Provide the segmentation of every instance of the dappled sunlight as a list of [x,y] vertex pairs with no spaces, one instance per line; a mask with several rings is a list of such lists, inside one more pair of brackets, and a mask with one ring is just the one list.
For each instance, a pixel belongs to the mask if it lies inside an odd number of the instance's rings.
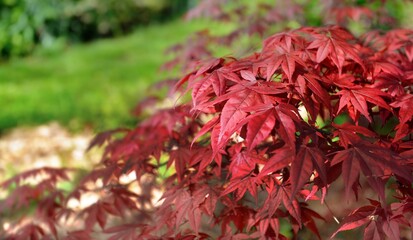
[[90,141],[93,136],[93,132],[85,132],[76,134],[70,133],[63,127],[56,123],[50,123],[50,124],[32,128],[18,128],[5,135],[0,138],[0,159],[3,170],[7,172],[6,176],[0,177],[0,181],[14,173],[21,172],[32,168],[51,167],[62,167],[87,168],[100,161],[101,151],[96,149],[86,152]]

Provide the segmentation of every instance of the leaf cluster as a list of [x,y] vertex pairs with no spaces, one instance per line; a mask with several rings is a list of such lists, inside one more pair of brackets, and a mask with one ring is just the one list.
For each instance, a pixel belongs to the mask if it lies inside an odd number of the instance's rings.
[[[34,238],[63,235],[68,239],[90,238],[108,234],[112,239],[285,239],[298,237],[309,231],[319,240],[364,226],[363,239],[402,239],[413,226],[413,194],[412,189],[413,175],[413,112],[410,107],[412,103],[413,80],[413,31],[400,29],[384,32],[374,30],[357,37],[340,25],[321,27],[303,27],[274,34],[266,38],[260,51],[241,58],[217,58],[199,64],[175,84],[176,90],[182,97],[172,108],[152,97],[140,104],[136,112],[140,115],[149,110],[151,114],[133,129],[117,129],[97,135],[91,145],[106,145],[100,166],[87,174],[75,189],[68,194],[43,196],[39,199],[54,197],[52,201],[38,207],[38,211],[47,211],[49,217],[5,231],[4,235],[19,239]],[[88,206],[79,209],[69,206],[70,199],[80,200],[88,192],[95,192],[99,198]],[[327,206],[330,199],[348,202],[350,208],[335,212]],[[47,180],[51,190],[58,177],[66,178],[63,170],[42,169],[56,178]],[[6,206],[21,205],[27,202],[18,199],[15,191],[1,203]],[[20,181],[33,173],[28,172],[1,185],[6,189],[12,182],[18,185],[17,190],[25,187]],[[58,228],[75,218],[79,229]],[[340,222],[333,232],[328,232],[333,218]],[[156,191],[164,192],[159,201],[153,201]],[[31,191],[18,190],[20,196],[24,192],[32,200]],[[166,168],[170,170],[161,180],[162,170]],[[134,176],[126,181],[125,176]]]

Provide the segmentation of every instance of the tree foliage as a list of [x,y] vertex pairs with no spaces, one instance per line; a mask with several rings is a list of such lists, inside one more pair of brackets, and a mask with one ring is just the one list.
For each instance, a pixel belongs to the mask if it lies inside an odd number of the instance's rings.
[[[181,97],[173,107],[162,107],[161,102],[152,97],[141,103],[136,112],[141,114],[150,109],[150,115],[133,129],[120,129],[98,134],[91,145],[106,145],[101,166],[89,172],[69,195],[55,187],[59,179],[67,179],[66,169],[44,168],[23,173],[2,184],[3,188],[14,189],[0,204],[1,212],[22,207],[37,199],[35,221],[10,227],[2,233],[12,239],[20,239],[64,236],[68,239],[90,238],[106,234],[112,239],[283,239],[294,238],[311,232],[320,239],[334,236],[348,230],[361,229],[364,239],[400,239],[410,237],[413,220],[412,172],[413,168],[412,113],[408,106],[412,101],[412,57],[413,31],[397,29],[386,32],[371,30],[360,36],[355,36],[343,26],[333,25],[320,27],[303,27],[274,34],[264,39],[261,51],[241,58],[218,58],[199,63],[174,85]],[[72,209],[68,203],[73,199],[81,199],[86,192],[95,192],[99,196],[95,202],[83,209]],[[24,179],[39,174],[44,178],[35,186],[24,185]],[[159,202],[152,202],[154,187],[164,192]],[[81,224],[77,229],[62,228],[69,220]],[[332,210],[329,205],[349,205],[339,211]],[[131,181],[124,181],[125,174],[135,176]],[[171,169],[169,174],[161,175],[165,167]],[[330,223],[334,217],[340,224]]]

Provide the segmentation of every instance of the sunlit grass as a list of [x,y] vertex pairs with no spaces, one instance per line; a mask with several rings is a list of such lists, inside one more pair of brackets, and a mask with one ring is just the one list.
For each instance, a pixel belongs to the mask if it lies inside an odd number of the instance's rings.
[[0,131],[23,125],[37,125],[56,120],[72,130],[80,130],[89,125],[97,131],[123,126],[131,125],[135,122],[131,116],[130,111],[139,99],[143,97],[148,86],[152,83],[162,79],[171,73],[160,73],[158,69],[166,60],[170,59],[164,52],[166,48],[185,39],[192,32],[205,28],[210,23],[197,21],[191,22],[176,21],[166,24],[152,26],[138,29],[132,34],[122,38],[102,40],[89,44],[61,47],[51,50],[39,50],[32,56],[21,59],[15,59],[0,65]]

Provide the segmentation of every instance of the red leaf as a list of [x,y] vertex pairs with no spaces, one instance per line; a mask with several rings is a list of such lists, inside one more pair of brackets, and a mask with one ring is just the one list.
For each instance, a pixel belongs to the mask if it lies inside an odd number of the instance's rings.
[[247,128],[246,144],[248,149],[250,150],[266,139],[272,130],[275,124],[275,117],[273,109],[266,111],[261,114],[257,115],[251,119],[249,120]]
[[181,190],[180,190],[177,196],[175,201],[176,209],[176,223],[175,227],[178,228],[179,228],[180,225],[183,224],[185,218],[187,218],[187,214],[188,214],[192,207],[192,199],[191,195],[185,190],[183,189]]
[[316,170],[323,184],[327,184],[327,175],[324,161],[324,157],[320,150],[310,147],[302,146],[299,151],[297,155],[291,165],[291,173],[292,195],[294,196],[304,185],[309,179],[312,174],[314,169]]
[[[396,108],[400,108],[398,115],[399,123],[397,129],[397,133],[399,136],[402,132],[402,126],[413,118],[413,95],[411,94],[406,94],[397,99],[396,101],[390,104],[392,107]],[[403,137],[406,134],[402,134]],[[398,139],[400,138],[395,138]]]
[[383,232],[392,240],[397,240],[401,239],[400,236],[400,234],[399,223],[397,222],[393,219],[385,219],[382,223]]
[[311,231],[315,234],[317,235],[318,239],[322,239],[319,232],[315,222],[314,219],[315,218],[322,219],[320,220],[325,220],[323,217],[316,212],[306,207],[301,207],[302,217],[303,224]]
[[336,128],[338,130],[334,131],[334,136],[338,136],[340,141],[339,142],[339,143],[342,147],[347,148],[350,143],[354,144],[360,141],[361,139],[358,135],[358,134],[362,134],[366,137],[375,137],[378,135],[364,127],[351,124],[347,123],[340,125],[333,123],[332,122],[332,126]]
[[288,54],[284,54],[283,56],[282,54],[282,63],[281,65],[282,69],[287,76],[287,78],[291,81],[293,73],[294,73],[296,66],[296,61],[302,62],[300,59],[292,55]]
[[345,150],[336,154],[333,159],[331,164],[333,165],[339,162],[342,162],[342,174],[345,186],[345,198],[349,200],[349,196],[350,190],[357,181],[359,178],[360,170],[360,166],[359,161],[355,155],[355,151],[349,150]]
[[287,147],[284,147],[273,152],[273,156],[269,159],[260,172],[259,175],[261,177],[271,174],[287,166],[292,162],[294,155],[294,151]]
[[167,161],[167,166],[170,167],[174,162],[175,164],[175,168],[178,178],[179,182],[180,181],[184,178],[184,174],[188,164],[192,156],[193,151],[192,153],[186,146],[178,146],[176,150],[172,150],[169,154],[170,154],[168,163]]
[[376,207],[370,206],[365,206],[357,209],[344,219],[343,223],[339,229],[332,235],[330,239],[334,238],[335,235],[340,232],[357,228],[371,221],[372,213],[374,212],[375,208]]
[[289,191],[286,188],[282,187],[281,186],[282,191],[280,191],[280,195],[281,193],[283,197],[282,198],[284,206],[293,218],[301,225],[301,209],[299,204],[293,195],[291,195]]
[[241,178],[249,174],[255,167],[255,159],[251,155],[244,151],[243,151],[239,153],[238,153],[231,159],[231,163],[229,167],[232,177],[233,178]]
[[[328,92],[320,85],[319,81],[316,76],[310,74],[306,74],[302,76],[301,75],[297,77],[297,81],[300,87],[303,94],[307,91],[306,87],[307,88],[316,96],[319,101],[325,105],[325,107],[330,108],[330,96]],[[317,116],[313,116],[314,118]]]
[[240,73],[243,79],[244,77],[244,79],[252,82],[256,82],[257,80],[255,76],[251,71],[241,70]]
[[331,51],[332,49],[331,39],[327,39],[323,41],[321,41],[318,43],[316,42],[317,40],[312,43],[313,44],[309,46],[309,48],[314,47],[318,44],[319,47],[317,51],[316,57],[316,61],[317,63],[321,63],[327,56]]
[[[348,193],[351,186],[358,177],[357,168],[358,166],[366,177],[367,175],[367,180],[373,189],[378,193],[380,198],[384,200],[384,191],[383,180],[380,178],[385,176],[385,173],[390,174],[394,174],[409,181],[413,181],[410,168],[402,167],[402,160],[399,156],[384,148],[365,142],[359,142],[352,148],[338,152],[334,157],[331,164],[334,165],[342,161],[343,176],[347,181],[345,182],[346,186],[346,192]],[[401,161],[397,161],[398,158]]]
[[211,129],[219,122],[219,118],[220,117],[216,116],[214,118],[210,120],[203,126],[202,127],[195,136],[191,144],[191,147],[197,139],[198,139],[205,134],[211,131]]
[[[339,113],[343,109],[346,104],[347,106],[347,110],[355,112],[350,116],[353,116],[353,120],[355,121],[357,120],[354,116],[359,112],[365,116],[370,122],[372,121],[367,104],[367,101],[384,108],[390,110],[390,106],[380,97],[383,96],[387,96],[387,94],[377,89],[367,88],[357,88],[359,89],[341,90],[336,94],[341,95],[338,111]],[[354,110],[348,107],[353,105]]]
[[251,90],[247,89],[239,92],[233,95],[226,103],[222,110],[220,120],[221,127],[218,139],[218,145],[222,142],[224,136],[232,135],[232,133],[236,131],[236,127],[239,121],[246,117],[248,114],[241,109],[249,106],[253,106],[254,104],[258,104],[257,97]]
[[295,149],[295,144],[296,138],[295,134],[296,132],[296,128],[294,123],[294,119],[298,123],[298,119],[296,109],[292,108],[293,107],[286,105],[288,104],[279,104],[279,105],[275,107],[276,112],[275,110],[276,115],[275,115],[278,121],[276,126],[277,130],[283,141],[287,143],[291,148],[291,149]]
[[384,238],[384,234],[381,229],[379,229],[376,222],[374,221],[372,221],[367,224],[367,225],[364,232],[364,240],[383,240]]

